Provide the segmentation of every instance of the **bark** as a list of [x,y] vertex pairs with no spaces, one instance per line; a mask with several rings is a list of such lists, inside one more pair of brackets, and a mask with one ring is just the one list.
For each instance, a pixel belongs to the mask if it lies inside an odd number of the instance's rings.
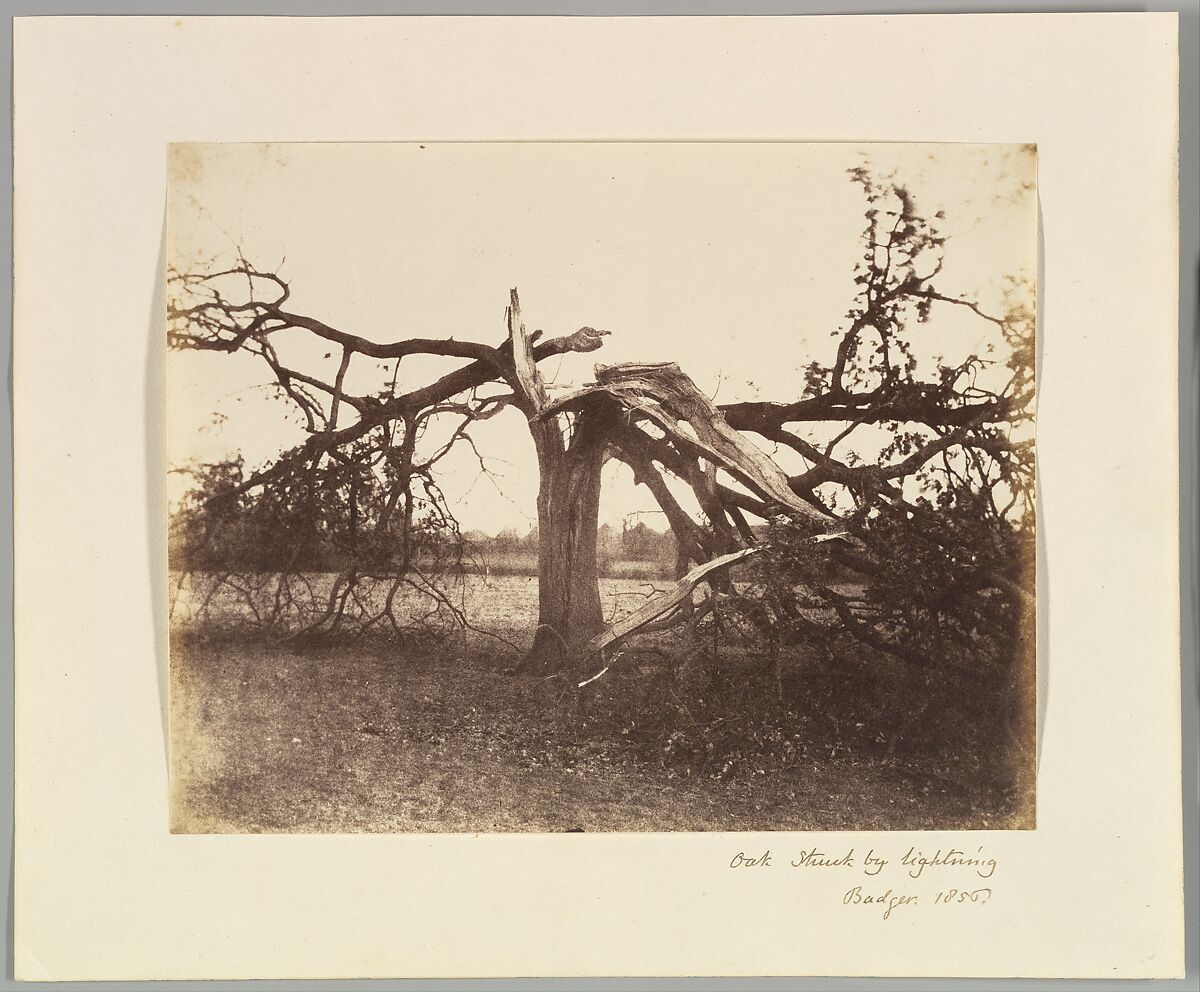
[[[626,409],[629,417],[651,423],[677,451],[706,464],[707,479],[688,479],[699,498],[712,495],[716,485],[716,469],[724,470],[752,493],[823,529],[829,525],[829,518],[794,493],[787,476],[770,457],[727,423],[725,417],[674,363],[655,364],[626,364],[597,368],[597,384],[575,392],[543,408],[546,412],[577,408],[604,396]],[[715,527],[722,527],[722,519],[711,520]]]
[[[597,550],[601,472],[608,453],[612,405],[598,399],[569,414],[547,414],[547,393],[538,368],[534,342],[521,320],[519,297],[513,288],[507,315],[513,389],[528,420],[539,464],[539,620],[532,647],[518,669],[558,667],[579,657],[579,648],[605,628],[599,593]],[[593,350],[603,332],[583,327],[578,334],[577,350]]]
[[538,503],[539,539],[539,610],[538,629],[525,667],[556,667],[579,658],[582,646],[605,628],[598,585],[597,543],[601,472],[608,453],[604,412],[598,410],[582,413],[575,422],[570,442],[564,445],[557,419],[531,424],[537,450],[540,475]]

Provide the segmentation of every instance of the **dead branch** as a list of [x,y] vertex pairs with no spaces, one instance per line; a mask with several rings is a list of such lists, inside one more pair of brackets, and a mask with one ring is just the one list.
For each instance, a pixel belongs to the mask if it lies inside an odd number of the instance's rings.
[[678,581],[667,591],[608,628],[589,642],[585,648],[586,655],[594,655],[625,639],[652,621],[677,607],[689,596],[699,583],[715,572],[759,553],[763,549],[757,547],[740,550],[717,558],[698,566]]

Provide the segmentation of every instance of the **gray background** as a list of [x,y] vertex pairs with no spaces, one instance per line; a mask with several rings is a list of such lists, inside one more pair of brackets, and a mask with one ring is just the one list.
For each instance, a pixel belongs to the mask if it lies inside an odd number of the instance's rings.
[[[346,981],[266,981],[253,983],[253,988],[323,990],[392,989],[547,990],[650,989],[852,990],[867,989],[1051,989],[1064,986],[1081,989],[1200,989],[1200,930],[1197,919],[1200,834],[1197,813],[1200,689],[1197,644],[1197,525],[1200,521],[1200,493],[1197,488],[1200,309],[1200,138],[1200,2],[1121,4],[1011,2],[998,4],[935,2],[916,4],[884,0],[713,2],[539,0],[444,3],[332,3],[327,0],[259,0],[249,3],[153,3],[122,0],[112,3],[45,3],[0,1],[9,67],[3,78],[4,100],[11,108],[11,17],[58,14],[201,15],[234,14],[312,15],[447,14],[608,15],[985,13],[989,12],[1177,11],[1180,15],[1180,140],[1181,294],[1180,298],[1181,578],[1183,681],[1183,781],[1185,818],[1187,937],[1187,978],[1180,982],[911,979],[607,979]],[[11,943],[12,885],[12,612],[11,279],[0,289],[1,344],[8,355],[8,401],[0,406],[0,435],[7,439],[0,462],[0,504],[6,548],[0,574],[0,624],[5,675],[0,681],[0,711],[10,730],[4,735],[0,795],[0,820],[9,857],[3,933],[5,964],[0,991],[37,985],[14,983]],[[250,982],[146,982],[141,986],[218,991],[247,987]],[[105,982],[66,982],[53,987],[65,989],[118,989],[131,983]],[[11,263],[11,198],[5,198],[3,227],[7,256]],[[11,124],[4,161],[7,185],[11,188]]]

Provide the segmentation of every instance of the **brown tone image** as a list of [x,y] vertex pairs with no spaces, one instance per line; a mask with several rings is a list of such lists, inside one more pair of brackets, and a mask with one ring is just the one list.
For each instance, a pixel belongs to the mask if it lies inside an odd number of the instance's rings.
[[646,831],[1033,828],[1035,790],[1034,422],[1036,155],[1029,145],[584,144],[178,145],[170,149],[167,265],[172,828],[177,832]]

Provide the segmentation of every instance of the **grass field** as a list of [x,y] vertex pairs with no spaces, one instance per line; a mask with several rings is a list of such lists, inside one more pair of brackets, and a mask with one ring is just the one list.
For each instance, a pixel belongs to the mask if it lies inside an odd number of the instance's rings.
[[[478,628],[502,631],[519,630],[532,624],[537,615],[538,579],[534,574],[469,574],[456,578],[448,578],[441,584],[450,599]],[[236,585],[223,586],[204,605],[205,619],[218,626],[243,624],[255,613],[247,608],[248,598],[237,590],[246,590],[259,613],[268,614],[275,590],[275,576],[261,576],[261,586],[250,588],[255,578],[239,576]],[[644,603],[647,596],[670,587],[673,581],[638,577],[606,578],[599,579],[603,612],[609,622],[625,615]],[[199,620],[201,602],[205,600],[205,580],[172,573],[170,612],[173,628],[187,629]],[[334,578],[331,573],[311,573],[297,578],[293,583],[298,599],[319,610],[324,605]],[[429,602],[425,594],[405,587],[398,593],[396,611],[400,615],[419,616],[427,610]],[[379,595],[386,587],[374,588],[374,594]]]
[[[474,555],[466,567],[468,572],[493,576],[538,576],[538,558],[536,552],[501,552],[486,550]],[[599,573],[603,578],[624,579],[670,580],[674,578],[674,562],[618,560],[600,560]]]
[[[172,637],[171,682],[173,829],[182,832],[273,832],[727,830],[997,828],[1009,825],[1015,814],[1007,798],[945,768],[911,767],[883,760],[870,742],[843,735],[833,747],[819,715],[766,719],[753,729],[697,709],[684,754],[662,728],[677,713],[648,711],[645,687],[658,678],[651,664],[634,664],[605,675],[594,698],[564,690],[563,680],[505,675],[516,658],[506,646],[474,635],[402,648],[378,639],[304,648],[267,636],[186,630],[178,618]],[[500,625],[514,641],[529,635],[511,627],[536,604],[536,581],[513,577],[468,583],[478,623]],[[641,603],[641,586],[628,580],[604,580],[606,610],[615,614]]]

